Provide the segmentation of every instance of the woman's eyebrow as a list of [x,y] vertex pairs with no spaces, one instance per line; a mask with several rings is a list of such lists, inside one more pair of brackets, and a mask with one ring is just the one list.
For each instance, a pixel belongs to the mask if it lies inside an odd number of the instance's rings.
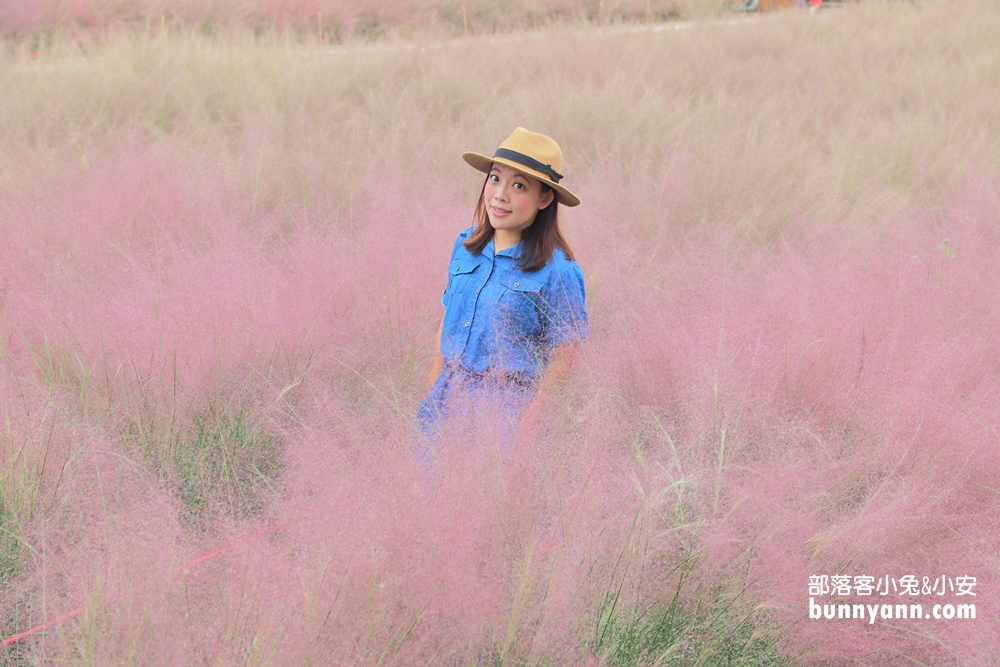
[[[519,172],[514,172],[512,179],[519,179],[526,184],[530,184],[527,176]],[[493,166],[490,171],[491,176],[495,171],[498,175],[502,173],[498,166]]]

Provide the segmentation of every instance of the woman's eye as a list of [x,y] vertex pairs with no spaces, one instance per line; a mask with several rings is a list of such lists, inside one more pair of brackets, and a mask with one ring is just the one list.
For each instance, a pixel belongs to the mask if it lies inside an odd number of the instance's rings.
[[515,188],[520,189],[524,189],[525,186],[521,183],[515,183],[514,186]]

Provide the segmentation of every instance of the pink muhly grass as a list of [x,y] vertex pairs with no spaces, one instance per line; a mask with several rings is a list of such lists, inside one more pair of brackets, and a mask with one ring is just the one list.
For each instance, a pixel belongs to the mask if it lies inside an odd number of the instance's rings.
[[[43,563],[38,571],[69,605],[81,600],[116,615],[90,617],[101,661],[116,662],[121,650],[169,664],[196,655],[227,655],[241,645],[295,662],[310,653],[364,662],[385,657],[404,665],[482,649],[541,655],[572,649],[572,632],[594,612],[594,602],[626,576],[622,607],[644,606],[686,548],[701,544],[700,582],[720,575],[746,580],[789,624],[800,618],[807,574],[843,570],[975,573],[986,589],[993,572],[976,554],[992,548],[991,528],[964,511],[993,501],[987,487],[992,464],[979,442],[988,411],[971,420],[944,407],[954,400],[986,411],[994,352],[982,330],[997,314],[970,315],[994,287],[970,272],[994,262],[995,244],[980,238],[990,205],[948,219],[953,258],[939,248],[940,228],[854,246],[825,233],[799,250],[760,255],[724,234],[707,239],[694,235],[667,254],[681,261],[665,294],[650,290],[641,272],[619,272],[649,256],[623,233],[616,258],[594,252],[606,241],[598,221],[574,220],[572,230],[591,284],[594,334],[585,354],[586,374],[600,391],[595,399],[579,398],[580,417],[564,425],[552,455],[518,476],[500,474],[489,461],[449,460],[428,488],[409,450],[413,439],[409,418],[417,393],[399,394],[396,387],[419,384],[423,363],[399,363],[431,330],[418,324],[436,299],[436,289],[419,290],[421,302],[386,300],[387,292],[357,279],[377,265],[406,291],[438,283],[405,229],[369,236],[402,216],[403,199],[383,198],[379,224],[337,242],[304,228],[291,245],[251,246],[214,201],[210,179],[182,187],[191,207],[174,211],[174,227],[102,252],[78,235],[62,271],[62,247],[49,248],[50,275],[27,283],[8,266],[6,321],[30,323],[21,341],[60,347],[66,374],[73,358],[90,371],[86,396],[69,374],[57,381],[82,416],[103,414],[101,427],[75,445],[96,453],[78,459],[60,493],[76,499],[59,534],[93,555],[80,561],[56,559],[69,574],[53,585]],[[136,436],[172,441],[204,401],[243,404],[285,443],[284,500],[270,512],[277,519],[310,510],[299,523],[180,575],[171,567],[272,519],[230,519],[193,542],[147,503],[166,491],[135,448]],[[816,653],[904,649],[877,626],[849,634],[851,648],[833,643],[826,628],[798,623],[786,639],[792,649],[824,636]],[[160,190],[163,171],[142,167],[144,149],[133,145],[126,154],[135,166],[113,180],[145,172],[133,191]],[[968,656],[979,650],[959,627],[941,627],[949,643]],[[631,574],[615,568],[628,544],[643,545]],[[959,525],[986,542],[972,553],[952,538]],[[117,586],[152,567],[168,568],[143,587]],[[130,604],[142,615],[158,599],[153,625],[125,621]],[[988,178],[974,192],[954,195],[962,207],[992,191]],[[938,532],[922,523],[950,516],[961,522]],[[120,457],[99,432],[124,433]],[[112,518],[128,532],[88,532]],[[89,260],[104,267],[101,281],[86,279]],[[172,626],[194,634],[178,646]],[[113,501],[94,489],[116,489]],[[101,166],[88,179],[106,178]]]

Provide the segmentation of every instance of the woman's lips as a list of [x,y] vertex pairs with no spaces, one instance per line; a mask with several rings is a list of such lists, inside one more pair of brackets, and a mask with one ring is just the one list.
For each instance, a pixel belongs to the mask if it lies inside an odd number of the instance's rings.
[[491,209],[494,214],[501,217],[509,215],[512,212],[510,211],[491,206]]

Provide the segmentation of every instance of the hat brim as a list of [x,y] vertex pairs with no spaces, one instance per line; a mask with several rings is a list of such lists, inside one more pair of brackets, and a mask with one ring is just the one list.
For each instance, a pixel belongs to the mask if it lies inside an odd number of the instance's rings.
[[488,174],[494,163],[503,164],[519,172],[536,179],[553,189],[556,193],[558,202],[570,208],[580,204],[579,198],[564,187],[552,181],[548,175],[536,171],[518,163],[504,158],[490,157],[474,152],[466,152],[461,156],[469,165],[481,172]]

